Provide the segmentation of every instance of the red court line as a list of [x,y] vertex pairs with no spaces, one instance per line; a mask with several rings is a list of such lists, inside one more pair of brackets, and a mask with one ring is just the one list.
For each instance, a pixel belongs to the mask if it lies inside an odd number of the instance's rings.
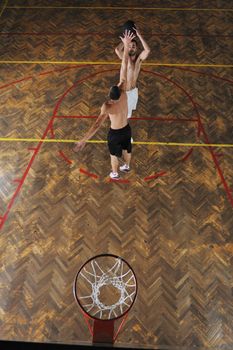
[[[116,37],[116,33],[108,32],[1,32],[0,35],[3,36],[15,36],[19,35],[24,36],[55,36],[59,35],[72,36],[86,36],[90,35],[99,36],[111,36]],[[233,35],[229,34],[189,34],[167,33],[144,33],[143,36],[152,37],[190,37],[197,38],[195,37],[204,38],[212,38],[210,37],[217,38],[229,38],[233,37]]]
[[15,201],[15,200],[19,193],[24,183],[34,161],[43,143],[43,141],[47,135],[48,132],[51,127],[53,121],[52,117],[48,124],[46,129],[45,129],[44,133],[41,138],[41,140],[38,144],[37,149],[34,151],[32,156],[25,170],[21,179],[21,180],[8,204],[7,209],[2,217],[2,220],[0,224],[0,229],[2,228],[6,220]]
[[86,315],[82,309],[81,311],[82,313],[86,323],[90,332],[90,333],[92,336],[92,338],[94,334],[93,330],[93,326],[91,326],[91,321],[89,317],[89,316]]
[[223,38],[228,38],[233,37],[233,35],[229,34],[230,35],[212,34],[185,34],[167,33],[155,33],[149,34],[149,33],[146,35],[150,36],[167,37],[190,37],[197,38],[195,37],[204,38],[209,38],[213,37],[214,38],[218,37]]
[[84,169],[80,168],[80,170],[79,168],[80,172],[90,177],[97,179],[99,176],[95,175],[97,174],[91,173],[89,172]]
[[164,171],[162,172],[160,172],[155,174],[151,176],[146,177],[145,176],[144,181],[148,181],[153,179],[157,179],[159,177],[166,176],[164,175],[168,172]]
[[50,131],[51,138],[54,139],[55,137],[54,131],[52,126],[51,128]]
[[123,318],[114,336],[114,340],[113,338],[114,342],[115,342],[118,336],[122,329],[124,324],[128,317],[128,311]]
[[[79,84],[101,73],[111,72],[114,71],[118,71],[118,69],[114,68],[116,69],[111,68],[113,69],[109,69],[102,71],[96,72],[92,74],[91,74],[84,78],[80,80],[79,80],[73,84],[72,85],[72,86],[67,89],[60,98],[56,105],[55,109],[54,110],[53,117],[56,118],[57,116],[57,112],[61,104],[61,103],[67,94],[75,87]],[[81,67],[83,67],[82,65]]]
[[193,148],[191,148],[181,160],[181,161],[185,161],[189,158],[193,151]]
[[74,162],[68,158],[63,152],[62,150],[59,150],[59,154],[68,164],[72,164]]
[[[231,190],[227,184],[220,166],[216,155],[214,152],[213,147],[209,146],[211,147],[208,147],[213,159],[215,165],[218,173],[220,177],[222,183],[224,187],[227,194],[229,200],[233,208],[233,197],[231,193]],[[205,141],[207,144],[211,144],[211,142],[210,142],[207,134],[202,123],[201,118],[200,120],[201,130],[204,136]]]
[[[233,198],[230,190],[225,179],[222,171],[217,158],[214,152],[213,147],[208,147],[213,159],[215,165],[219,175],[221,181],[226,192],[228,198],[233,208]],[[189,97],[197,113],[198,121],[198,135],[199,137],[201,132],[202,132],[204,136],[205,141],[207,144],[211,144],[211,142],[210,142],[206,132],[205,131],[198,108],[197,109],[197,105],[191,95],[189,94],[182,88]],[[177,82],[176,84],[175,82],[174,84],[178,86]],[[226,79],[221,79],[224,80]]]
[[[181,70],[197,74],[207,76],[220,80],[228,82],[232,84],[233,84],[233,80],[230,80],[225,78],[219,77],[215,75],[208,73],[201,72],[186,68],[180,67],[171,66],[169,68]],[[74,69],[82,67],[91,67],[88,65],[83,65],[81,66],[77,64],[78,65],[70,66],[65,68],[55,69],[51,71],[47,71],[42,73],[39,73],[38,76],[41,76],[50,74],[56,72],[60,72],[65,71],[70,69]],[[0,85],[0,89],[5,88],[23,81],[30,79],[32,79],[32,77],[28,77],[23,79],[14,81],[8,84],[1,86]],[[163,68],[167,69],[169,67],[162,67],[161,65],[161,68]]]
[[[202,132],[204,136],[205,140],[205,142],[209,144],[211,143],[209,140],[202,123],[200,114],[196,103],[193,98],[182,86],[170,79],[165,75],[151,71],[149,71],[142,69],[143,72],[152,74],[153,75],[158,76],[170,82],[176,86],[177,88],[181,89],[188,98],[192,104],[197,116],[198,120],[198,133]],[[213,159],[215,165],[217,169],[221,181],[226,192],[228,198],[233,208],[233,198],[231,194],[231,192],[224,177],[223,173],[219,164],[216,156],[215,155],[212,147],[208,147]]]
[[71,118],[76,119],[97,119],[98,116],[73,116],[69,115],[71,116],[67,115],[69,116],[56,116],[56,118],[61,119],[73,119]]
[[61,68],[48,71],[42,73],[36,74],[34,76],[30,76],[22,79],[13,81],[10,83],[0,86],[0,89],[6,88],[21,82],[32,79],[34,78],[32,77],[37,76],[41,76],[48,75],[53,73],[66,71],[72,69],[87,67],[87,66],[90,67],[89,65],[80,65],[76,64],[78,65],[70,66],[65,68]]
[[[148,120],[165,121],[166,121],[185,122],[183,121],[191,122],[198,122],[198,119],[184,119],[178,118],[180,119],[174,118],[170,118],[164,117],[166,118],[156,117],[131,117],[130,120],[136,120],[134,121],[141,120]],[[75,115],[71,116],[67,115],[65,116],[56,116],[56,118],[61,119],[97,119],[98,116],[73,116]]]
[[175,69],[189,72],[197,74],[202,75],[209,77],[211,77],[215,79],[220,80],[227,82],[231,84],[233,84],[233,80],[231,80],[227,78],[223,78],[210,73],[208,73],[202,72],[187,68],[181,67],[176,67],[174,66],[171,68]]
[[1,89],[8,87],[12,85],[14,85],[21,82],[32,79],[33,78],[31,75],[30,77],[22,78],[24,79],[17,80],[11,83],[0,86],[0,90]]
[[196,122],[199,120],[195,119],[178,118],[171,118],[167,117],[163,118],[159,117],[133,117],[129,119],[136,120],[151,120],[162,121],[166,121],[183,122]]
[[13,182],[15,183],[19,183],[23,180],[19,179],[14,179]]
[[114,182],[115,183],[121,183],[128,184],[131,182],[129,180],[125,179],[109,179],[108,183],[109,182],[110,183]]
[[177,88],[179,89],[184,93],[191,103],[195,112],[196,112],[196,116],[197,118],[199,117],[199,113],[197,107],[197,106],[192,97],[183,87],[171,79],[166,76],[166,75],[143,69],[141,71],[157,76],[163,79],[164,79],[172,84]]
[[201,131],[202,130],[200,120],[198,120],[198,125],[197,136],[200,137]]
[[[75,65],[63,68],[60,68],[49,71],[44,72],[37,74],[40,76],[44,76],[52,73],[61,72],[69,70],[84,67],[88,67],[86,66],[90,67],[90,65],[86,64],[88,65],[81,65],[77,64]],[[65,66],[65,63],[64,64]]]

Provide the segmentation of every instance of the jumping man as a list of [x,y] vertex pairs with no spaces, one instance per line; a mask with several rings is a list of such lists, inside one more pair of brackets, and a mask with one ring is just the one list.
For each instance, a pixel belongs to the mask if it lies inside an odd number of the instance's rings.
[[[128,118],[132,117],[132,111],[136,109],[137,104],[138,100],[138,88],[136,87],[137,81],[141,66],[142,61],[144,61],[148,56],[150,52],[150,49],[148,45],[145,41],[140,32],[137,28],[133,28],[136,32],[137,35],[141,42],[143,47],[143,51],[138,55],[137,48],[138,48],[137,41],[134,39],[131,41],[129,49],[129,58],[128,62],[127,81],[126,91],[128,98]],[[115,49],[117,55],[121,60],[123,57],[123,53],[124,47],[122,41]]]

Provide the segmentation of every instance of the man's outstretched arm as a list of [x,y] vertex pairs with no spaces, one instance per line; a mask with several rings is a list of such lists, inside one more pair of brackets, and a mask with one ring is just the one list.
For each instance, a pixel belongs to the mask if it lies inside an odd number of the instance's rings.
[[123,57],[124,45],[121,41],[115,49],[115,52],[119,58],[120,59],[124,58]]
[[136,28],[134,28],[138,37],[139,38],[141,42],[143,47],[143,51],[141,53],[140,52],[139,59],[143,61],[144,60],[147,58],[150,52],[150,48],[148,44],[146,42],[139,30]]
[[87,140],[89,140],[92,136],[96,135],[95,134],[106,119],[108,117],[108,113],[106,113],[106,108],[104,104],[101,108],[101,111],[96,121],[95,122],[90,128],[81,140],[75,145],[74,150],[76,152],[83,149]]

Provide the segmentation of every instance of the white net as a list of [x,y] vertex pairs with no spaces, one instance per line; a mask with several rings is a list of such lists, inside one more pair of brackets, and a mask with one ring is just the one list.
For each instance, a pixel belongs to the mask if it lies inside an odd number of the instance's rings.
[[90,261],[88,265],[85,265],[80,272],[76,287],[79,301],[83,309],[91,316],[101,319],[113,319],[122,315],[130,308],[133,303],[136,296],[136,291],[137,287],[135,275],[128,265],[120,258],[105,256],[103,256]]

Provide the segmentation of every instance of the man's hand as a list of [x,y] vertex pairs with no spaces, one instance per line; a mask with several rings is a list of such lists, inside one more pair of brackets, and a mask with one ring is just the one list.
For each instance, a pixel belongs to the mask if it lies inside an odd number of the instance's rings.
[[140,61],[142,61],[146,59],[150,53],[150,48],[144,39],[140,31],[136,27],[132,28],[136,31],[136,35],[137,35],[141,42],[143,47],[143,51],[140,53],[139,57]]
[[120,36],[120,38],[123,43],[125,47],[129,47],[129,45],[131,42],[133,38],[134,40],[135,36],[132,32],[125,30],[124,35],[123,33],[123,37]]
[[74,149],[73,147],[74,152],[78,152],[82,150],[85,146],[86,142],[85,141],[81,141],[76,143]]
[[140,31],[138,31],[140,30],[135,27],[132,28],[135,30],[137,36],[140,37],[141,35]]

